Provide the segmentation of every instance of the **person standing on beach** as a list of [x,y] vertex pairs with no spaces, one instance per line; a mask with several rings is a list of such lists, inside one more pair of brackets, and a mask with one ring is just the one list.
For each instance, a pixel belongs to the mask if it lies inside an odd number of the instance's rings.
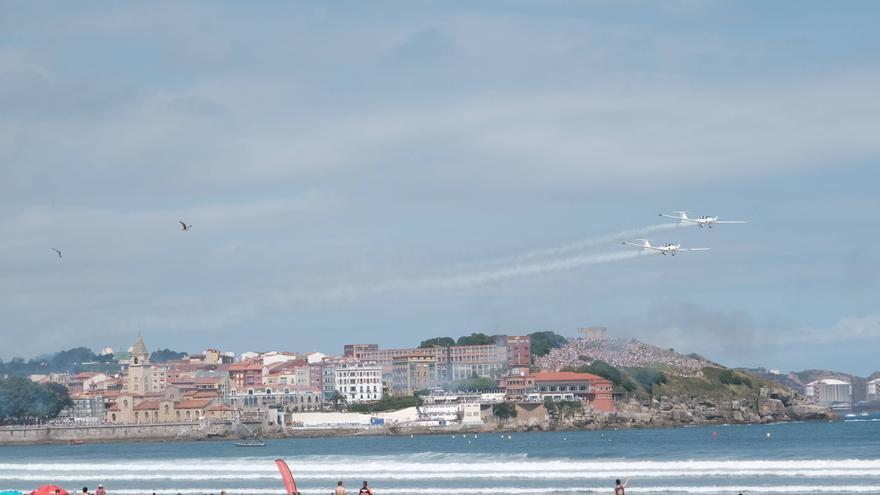
[[102,484],[99,484],[97,489],[96,490],[95,495],[106,495],[106,492]]
[[620,479],[616,479],[615,490],[615,495],[625,495],[625,489],[628,484],[628,478],[622,485]]
[[88,488],[89,487],[83,487],[82,490],[82,495],[89,495]]
[[337,486],[335,490],[335,495],[347,495],[345,488],[343,487],[343,483],[341,480],[337,482]]
[[373,495],[373,494],[372,490],[368,487],[368,482],[363,480],[363,484],[359,491],[359,495]]

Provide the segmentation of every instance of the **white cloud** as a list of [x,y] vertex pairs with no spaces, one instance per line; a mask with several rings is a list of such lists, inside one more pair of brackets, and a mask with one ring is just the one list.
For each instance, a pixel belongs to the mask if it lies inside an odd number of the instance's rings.
[[[27,177],[35,181],[68,157],[76,157],[77,172],[123,178],[142,177],[157,187],[216,186],[227,188],[298,182],[353,181],[344,175],[373,171],[393,175],[417,188],[427,177],[458,188],[499,187],[594,190],[602,188],[659,187],[663,185],[727,180],[811,167],[833,167],[842,162],[880,156],[880,145],[873,130],[880,126],[880,103],[872,96],[880,78],[874,73],[830,77],[819,81],[740,86],[703,87],[678,80],[622,80],[569,91],[510,92],[499,95],[469,95],[453,101],[405,102],[393,105],[370,104],[350,109],[338,108],[317,116],[312,109],[300,108],[296,92],[280,84],[255,80],[218,81],[184,90],[144,94],[129,104],[101,113],[34,123],[0,122],[2,128],[29,136]],[[0,156],[11,157],[11,151],[0,149]]]

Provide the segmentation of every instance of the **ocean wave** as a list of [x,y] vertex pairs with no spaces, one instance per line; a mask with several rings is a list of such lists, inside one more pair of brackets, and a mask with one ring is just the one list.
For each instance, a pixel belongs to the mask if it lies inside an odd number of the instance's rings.
[[[727,470],[655,471],[625,468],[611,471],[598,471],[563,473],[531,472],[527,473],[492,472],[467,473],[459,472],[401,472],[346,470],[330,470],[320,473],[296,473],[295,478],[301,480],[352,479],[411,480],[462,480],[473,479],[504,480],[508,479],[527,480],[574,480],[613,479],[619,477],[662,478],[733,477],[778,477],[823,478],[857,477],[872,478],[880,477],[880,470],[850,470],[828,471],[793,470],[751,470],[735,469]],[[99,476],[106,481],[159,481],[163,480],[182,481],[220,480],[230,481],[237,480],[248,481],[280,479],[278,473],[262,473],[201,474],[183,473],[135,474],[117,473],[102,471]],[[46,479],[46,474],[31,473],[0,472],[0,479],[23,481],[40,481]],[[57,481],[77,481],[88,475],[84,473],[71,473],[62,475],[54,474],[50,477]]]
[[[874,494],[880,493],[880,485],[771,485],[765,486],[743,485],[715,485],[713,486],[634,486],[630,488],[633,492],[637,491],[641,494],[665,494],[676,493],[701,494],[734,493],[852,493]],[[459,487],[453,488],[439,487],[417,488],[382,488],[376,491],[383,494],[466,495],[499,495],[525,493],[551,494],[558,493],[609,493],[614,487],[604,486],[555,488],[527,486],[519,487]],[[190,488],[149,490],[158,495],[199,495],[207,493],[215,493],[219,489],[215,488]],[[238,489],[235,493],[243,495],[279,495],[280,489]],[[331,488],[309,488],[299,490],[303,494],[326,494]],[[142,495],[145,490],[121,489],[112,492],[121,495]],[[26,492],[31,489],[19,487],[20,491]]]
[[[367,457],[341,456],[331,459],[318,456],[288,458],[288,463],[296,476],[314,473],[373,472],[404,473],[409,472],[464,475],[486,473],[505,473],[509,474],[542,473],[558,474],[592,472],[667,472],[677,474],[702,472],[769,471],[804,472],[829,472],[880,471],[880,459],[865,459],[755,460],[693,460],[681,461],[587,460],[536,460],[476,461],[463,454],[453,460],[448,458],[442,462],[411,461],[407,456]],[[109,473],[114,472],[158,474],[171,473],[226,473],[277,474],[274,458],[238,458],[233,460],[212,460],[188,459],[184,461],[80,462],[0,462],[0,472],[28,472],[79,473],[92,472]]]

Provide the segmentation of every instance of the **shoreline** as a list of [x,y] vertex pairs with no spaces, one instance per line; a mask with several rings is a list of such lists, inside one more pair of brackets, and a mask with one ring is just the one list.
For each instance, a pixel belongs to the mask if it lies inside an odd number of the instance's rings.
[[[803,420],[791,419],[780,421],[754,422],[728,422],[724,421],[676,424],[641,424],[637,423],[615,424],[600,424],[592,423],[580,426],[565,424],[549,426],[532,426],[512,425],[508,426],[488,425],[457,427],[422,427],[384,426],[363,429],[357,428],[340,428],[265,430],[261,437],[267,440],[279,440],[301,438],[334,438],[395,436],[399,437],[418,436],[499,434],[550,432],[606,431],[625,430],[662,430],[708,426],[723,426],[774,425],[778,424],[836,422],[836,419],[811,419]],[[72,447],[87,444],[213,442],[234,442],[242,439],[231,430],[220,434],[208,434],[195,436],[137,435],[121,437],[110,437],[81,434],[80,430],[105,431],[105,428],[142,428],[156,425],[108,425],[86,427],[61,427],[55,426],[42,428],[26,427],[30,431],[49,432],[63,428],[68,432],[78,432],[76,436],[60,438],[47,437],[30,440],[0,440],[0,447],[48,445],[68,445]],[[11,427],[1,427],[0,438],[9,431]],[[82,441],[82,444],[71,444],[71,441]]]

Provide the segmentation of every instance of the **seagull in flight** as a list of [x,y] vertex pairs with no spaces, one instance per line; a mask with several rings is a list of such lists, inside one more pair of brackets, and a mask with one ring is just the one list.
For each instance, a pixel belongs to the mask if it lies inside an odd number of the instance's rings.
[[54,248],[50,248],[57,254],[59,258],[62,258],[62,254],[60,250],[56,248],[52,247]]
[[178,221],[181,225],[183,231],[186,231],[191,229],[192,227],[192,225],[188,225],[182,221]]

